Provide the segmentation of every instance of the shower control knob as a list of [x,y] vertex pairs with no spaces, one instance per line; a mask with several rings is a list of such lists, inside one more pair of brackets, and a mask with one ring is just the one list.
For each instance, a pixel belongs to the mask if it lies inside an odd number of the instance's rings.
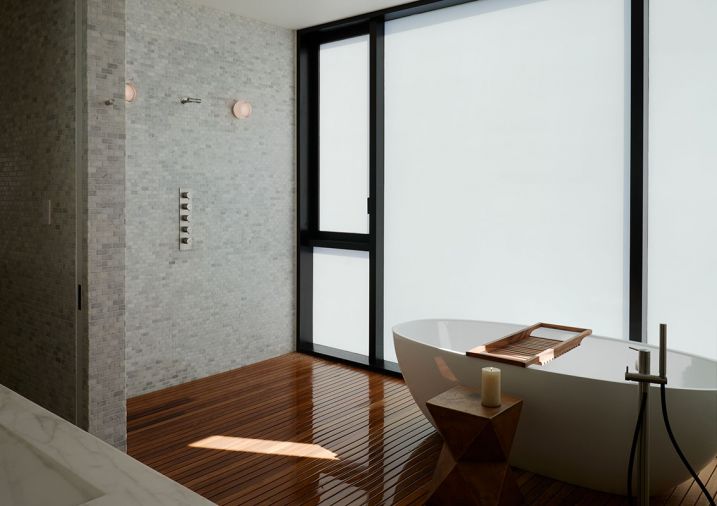
[[179,190],[178,208],[179,220],[178,229],[179,249],[181,251],[192,250],[193,239],[191,238],[192,228],[191,224],[192,218],[192,209],[193,205],[191,199],[193,195],[193,191],[189,188],[185,187],[180,187]]

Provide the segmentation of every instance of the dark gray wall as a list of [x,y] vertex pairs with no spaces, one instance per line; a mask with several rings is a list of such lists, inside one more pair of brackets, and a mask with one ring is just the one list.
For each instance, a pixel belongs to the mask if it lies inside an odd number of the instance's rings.
[[[237,367],[291,351],[294,347],[294,258],[295,254],[294,111],[294,32],[178,0],[127,0],[126,78],[138,88],[138,101],[127,104],[127,229],[126,319],[128,396],[132,396]],[[178,187],[190,187],[194,192],[194,248],[184,253],[178,250]],[[255,107],[252,118],[239,121],[230,114],[234,99],[249,100]],[[200,97],[203,104],[180,105],[178,98],[185,96]]]
[[[124,0],[47,0],[43,1],[5,0],[0,22],[0,199],[0,382],[12,389],[122,449],[125,445],[124,294],[124,81]],[[83,284],[83,311],[76,312],[77,283]],[[49,200],[51,204],[51,224],[47,224]],[[116,104],[109,106],[104,101],[114,98]]]
[[[21,0],[4,0],[0,20],[0,179],[0,382],[63,417],[74,422],[76,397],[75,334],[75,85],[75,29],[73,0],[48,0],[40,2]],[[51,203],[52,224],[47,224],[48,199]]]

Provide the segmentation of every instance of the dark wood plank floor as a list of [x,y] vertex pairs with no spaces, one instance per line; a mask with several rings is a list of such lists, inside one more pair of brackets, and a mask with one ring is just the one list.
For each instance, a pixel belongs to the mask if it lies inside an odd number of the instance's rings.
[[[402,380],[295,353],[128,400],[128,451],[132,456],[218,504],[421,504],[426,498],[428,483],[441,446],[441,439],[416,406]],[[591,491],[515,469],[526,504],[602,505],[627,503],[623,498]],[[686,481],[665,497],[654,498],[654,504],[679,505],[707,504],[694,483]],[[713,495],[717,495],[717,459],[700,474]]]

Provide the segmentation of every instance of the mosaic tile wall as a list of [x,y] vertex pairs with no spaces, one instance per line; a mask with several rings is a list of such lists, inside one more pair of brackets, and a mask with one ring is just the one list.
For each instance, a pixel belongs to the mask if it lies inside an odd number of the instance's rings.
[[[86,290],[87,360],[87,425],[89,432],[123,450],[126,445],[125,365],[125,111],[124,99],[125,67],[125,0],[88,0],[86,41],[87,61],[87,176],[86,180],[87,228]],[[105,105],[107,99],[114,99],[114,105]]]
[[[127,104],[126,271],[126,361],[128,397],[238,367],[290,351],[294,349],[295,209],[294,128],[294,32],[178,0],[127,0],[126,75],[138,90],[138,101]],[[193,189],[193,250],[182,252],[178,249],[178,187]],[[230,113],[235,98],[251,101],[254,115],[248,120],[236,120]],[[179,98],[187,96],[201,98],[203,103],[181,105]]]
[[31,2],[24,0],[4,0],[0,17],[0,123],[0,285],[0,382],[70,421],[75,419],[75,295],[76,291],[75,278],[75,41],[74,2],[66,0]]

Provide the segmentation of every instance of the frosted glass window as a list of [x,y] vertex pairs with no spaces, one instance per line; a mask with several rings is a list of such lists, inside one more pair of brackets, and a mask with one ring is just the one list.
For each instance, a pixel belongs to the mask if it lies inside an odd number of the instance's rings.
[[385,359],[396,360],[390,327],[405,320],[438,317],[466,318],[531,324],[542,321],[589,327],[602,336],[627,337],[629,122],[629,20],[626,0],[485,0],[387,22],[385,41]]
[[648,244],[648,341],[655,343],[659,338],[659,323],[668,323],[668,343],[670,347],[717,359],[717,329],[714,318],[717,301],[717,144],[715,137],[717,126],[717,4],[714,0],[653,0],[650,4],[649,56],[650,60]]
[[367,208],[367,198],[369,194],[369,39],[367,35],[321,45],[319,54],[320,62],[319,88],[320,92],[319,148],[319,204],[320,208],[319,225],[321,231],[368,233],[369,227]]
[[313,259],[313,343],[368,356],[369,348],[369,257],[368,252],[318,248],[314,248]]

